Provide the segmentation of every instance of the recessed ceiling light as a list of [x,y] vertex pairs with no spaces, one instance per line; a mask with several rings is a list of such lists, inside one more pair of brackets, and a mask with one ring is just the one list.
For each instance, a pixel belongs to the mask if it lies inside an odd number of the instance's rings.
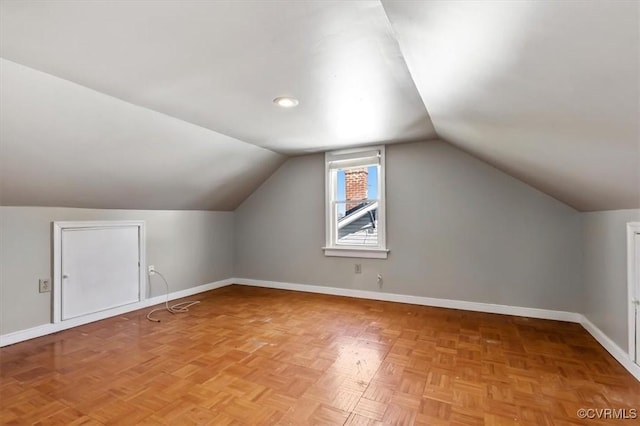
[[297,106],[299,102],[296,98],[290,97],[278,97],[273,100],[275,104],[281,107],[287,108],[291,108]]

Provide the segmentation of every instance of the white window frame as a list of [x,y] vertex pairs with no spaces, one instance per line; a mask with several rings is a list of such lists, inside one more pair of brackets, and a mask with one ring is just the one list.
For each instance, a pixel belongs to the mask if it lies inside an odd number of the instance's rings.
[[[325,256],[346,257],[386,259],[389,251],[386,245],[386,205],[385,182],[385,146],[371,146],[367,147],[325,152],[325,244],[323,248]],[[336,240],[337,232],[337,219],[334,213],[334,204],[337,197],[337,170],[347,167],[376,164],[367,160],[375,158],[378,164],[378,202],[377,223],[378,245],[373,247],[367,247],[352,245],[338,244]]]

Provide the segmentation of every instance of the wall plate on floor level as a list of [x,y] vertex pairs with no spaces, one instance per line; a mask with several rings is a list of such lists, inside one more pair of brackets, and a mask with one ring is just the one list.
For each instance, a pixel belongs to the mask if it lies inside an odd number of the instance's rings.
[[51,284],[50,279],[46,278],[48,279],[39,279],[39,292],[41,293],[50,292],[51,290]]

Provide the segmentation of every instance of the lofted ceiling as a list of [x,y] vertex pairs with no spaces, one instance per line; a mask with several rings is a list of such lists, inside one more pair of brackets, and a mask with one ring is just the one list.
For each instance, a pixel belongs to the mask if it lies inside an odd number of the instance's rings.
[[[429,117],[410,76],[380,2],[322,1],[289,1],[285,2],[245,1],[54,1],[12,1],[4,3],[1,18],[1,57],[46,72],[127,101],[268,149],[294,154],[376,142],[398,142],[423,139],[435,136]],[[296,96],[301,102],[296,109],[284,110],[276,107],[271,100],[282,95]]]
[[92,208],[209,210],[233,210],[263,182],[286,158],[282,155],[132,104],[0,58],[0,138],[1,144],[0,167],[0,194],[4,205],[77,207]]
[[[639,67],[640,45],[640,3],[635,1],[525,2],[481,1],[193,1],[153,0],[131,1],[32,1],[0,0],[0,179],[1,204],[121,208],[232,210],[290,155],[368,144],[405,142],[440,137],[581,211],[640,207]],[[301,100],[297,108],[281,109],[271,101],[286,94]]]
[[395,31],[408,67],[440,137],[579,210],[602,210],[640,207],[640,67],[640,1],[389,1],[383,0],[384,7]]

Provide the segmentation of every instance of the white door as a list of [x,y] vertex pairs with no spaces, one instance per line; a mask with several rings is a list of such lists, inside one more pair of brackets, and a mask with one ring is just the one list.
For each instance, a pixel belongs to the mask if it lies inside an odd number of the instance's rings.
[[635,347],[636,351],[635,358],[636,363],[640,365],[640,233],[635,233],[634,238],[635,268],[634,266],[635,276],[635,292],[634,296],[635,302]]
[[139,272],[140,252],[139,228],[135,226],[123,226],[121,227],[93,228],[66,228],[62,230],[61,247],[61,308],[62,320],[68,319],[140,301],[140,276]]

